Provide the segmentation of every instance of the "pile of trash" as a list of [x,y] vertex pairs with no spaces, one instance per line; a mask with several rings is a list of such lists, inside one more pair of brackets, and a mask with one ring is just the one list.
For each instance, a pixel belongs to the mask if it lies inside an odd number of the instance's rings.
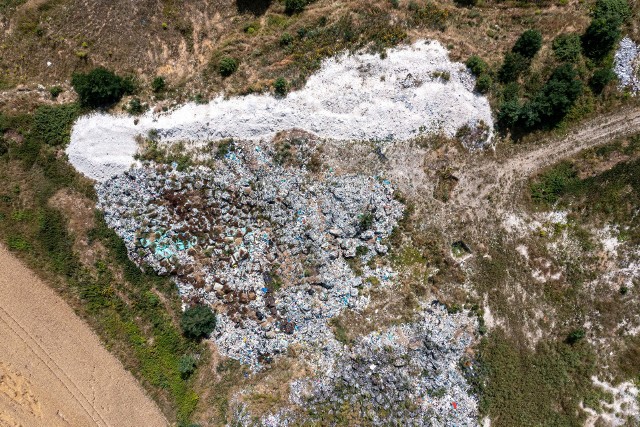
[[385,283],[392,273],[382,268],[372,269],[365,265],[370,258],[387,253],[384,241],[403,214],[404,206],[394,199],[392,183],[382,178],[357,175],[336,176],[330,171],[314,174],[307,171],[308,152],[295,168],[274,161],[275,151],[268,152],[255,143],[237,144],[211,167],[195,166],[180,170],[175,165],[148,163],[125,172],[97,185],[98,206],[104,213],[107,224],[124,240],[132,260],[141,266],[151,266],[158,274],[171,276],[175,281],[185,304],[207,303],[217,311],[218,317],[215,339],[222,353],[256,368],[295,341],[309,342],[324,334],[327,319],[335,316],[345,308],[361,309],[369,301],[360,291],[371,284],[355,274],[345,260],[357,260],[368,276],[372,276]]
[[[399,325],[361,337],[351,347],[327,343],[315,359],[313,355],[308,361],[316,376],[293,381],[290,386],[290,408],[273,412],[262,418],[259,425],[266,426],[302,425],[305,420],[321,419],[330,425],[332,419],[349,419],[353,425],[454,426],[478,426],[477,401],[466,378],[474,369],[466,353],[473,341],[477,330],[477,319],[465,312],[450,314],[438,301],[422,308],[423,316],[414,323]],[[246,407],[236,404],[234,421],[239,425],[258,425],[252,419]],[[469,360],[465,367],[462,360]]]
[[614,63],[614,70],[618,78],[620,89],[628,89],[635,93],[640,92],[640,47],[632,40],[627,36],[620,41],[619,47],[615,54]]

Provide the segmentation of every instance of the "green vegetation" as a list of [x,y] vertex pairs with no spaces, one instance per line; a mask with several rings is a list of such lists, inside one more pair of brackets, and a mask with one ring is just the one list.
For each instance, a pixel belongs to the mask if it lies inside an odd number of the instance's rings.
[[128,110],[130,114],[134,115],[138,115],[142,114],[145,110],[145,106],[141,103],[140,99],[136,97],[133,97],[129,103],[127,110]]
[[553,40],[552,47],[554,54],[559,61],[575,63],[579,60],[582,51],[580,37],[576,34],[569,34],[565,33],[558,36]]
[[537,53],[540,49],[542,45],[542,36],[539,31],[530,29],[523,32],[516,41],[512,49],[512,52],[520,55],[528,59],[532,59]]
[[63,91],[62,87],[56,85],[49,88],[49,92],[52,98],[55,99],[60,95]]
[[600,94],[609,83],[613,81],[616,77],[615,72],[610,68],[606,67],[604,68],[600,68],[595,71],[592,76],[589,80],[589,86],[594,94]]
[[584,398],[592,393],[593,387],[591,377],[596,371],[595,357],[587,343],[577,343],[572,346],[559,342],[543,341],[537,345],[535,351],[522,346],[508,338],[502,330],[498,329],[483,339],[479,348],[480,373],[476,373],[470,379],[481,393],[480,412],[489,415],[497,426],[532,426],[536,425],[563,426],[577,426],[582,425],[575,415],[580,412],[579,405]]
[[285,12],[290,15],[302,12],[306,6],[308,2],[307,0],[285,0]]
[[543,202],[549,204],[555,203],[559,198],[570,187],[578,182],[577,172],[570,162],[562,162],[540,175],[530,186],[532,199],[537,202]]
[[154,93],[159,93],[163,92],[166,88],[166,84],[165,79],[161,76],[156,76],[153,80],[151,84],[151,87]]
[[77,104],[68,104],[59,106],[50,106],[44,105],[37,108],[34,114],[33,123],[33,132],[31,136],[41,142],[54,146],[65,146],[69,141],[69,134],[73,123],[77,117],[80,110]]
[[566,343],[573,345],[577,343],[583,339],[586,335],[586,331],[584,329],[580,328],[576,329],[569,333],[566,339]]
[[519,78],[529,70],[530,64],[530,60],[518,53],[514,52],[508,52],[505,56],[504,61],[498,73],[499,80],[503,83],[517,82]]
[[476,55],[472,55],[466,60],[465,64],[476,77],[481,76],[489,70],[488,64],[482,59]]
[[183,379],[187,379],[195,372],[197,363],[195,358],[189,354],[185,354],[180,358],[179,363],[179,370]]
[[207,305],[198,304],[185,310],[181,318],[180,322],[184,335],[189,338],[197,340],[210,334],[214,330],[216,323],[216,319],[215,315]]
[[482,74],[481,76],[477,78],[475,88],[476,91],[482,94],[486,94],[486,93],[490,92],[491,89],[493,85],[493,79],[487,74]]
[[632,15],[626,0],[598,0],[593,11],[593,18],[589,26],[582,36],[582,47],[586,56],[594,60],[600,60],[606,56],[613,48],[621,35],[621,25]]
[[287,82],[283,77],[280,77],[275,80],[273,87],[274,85],[274,90],[277,96],[285,96],[288,91],[288,86],[289,86]]
[[219,61],[218,70],[221,76],[227,77],[233,74],[238,68],[238,62],[236,59],[229,57],[224,57]]
[[118,102],[124,95],[133,93],[134,89],[133,80],[129,78],[123,78],[108,70],[102,67],[98,67],[87,73],[77,73],[72,76],[71,84],[79,96],[80,102],[83,106],[94,108],[99,107],[108,107]]
[[369,230],[373,226],[374,216],[372,212],[369,211],[364,213],[359,216],[359,229],[364,231],[365,230]]

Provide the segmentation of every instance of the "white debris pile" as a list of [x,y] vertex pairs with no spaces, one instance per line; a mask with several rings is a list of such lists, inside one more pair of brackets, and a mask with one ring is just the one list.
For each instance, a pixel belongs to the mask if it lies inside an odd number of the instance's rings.
[[[360,309],[369,301],[361,295],[360,289],[371,285],[355,275],[344,259],[357,259],[363,263],[376,254],[383,255],[388,250],[383,242],[403,214],[403,205],[394,199],[391,183],[381,178],[362,176],[309,175],[304,167],[285,167],[274,162],[271,155],[256,144],[239,144],[212,168],[201,166],[179,171],[174,167],[152,164],[130,170],[97,186],[100,209],[104,211],[106,222],[125,240],[131,258],[140,265],[150,265],[157,273],[174,277],[185,303],[207,302],[218,312],[217,343],[223,353],[255,368],[296,341],[310,342],[325,334],[326,320],[346,308]],[[373,275],[388,280],[389,272],[367,270]]]
[[[477,328],[477,319],[467,313],[449,314],[441,304],[435,302],[425,308],[422,319],[414,323],[396,326],[361,337],[353,346],[327,345],[320,351],[326,360],[310,362],[311,367],[317,374],[313,377],[294,381],[290,387],[290,398],[294,406],[287,411],[279,411],[264,418],[261,425],[299,425],[319,417],[327,423],[327,417],[337,417],[347,409],[352,419],[362,419],[368,425],[438,426],[474,426],[478,424],[477,401],[465,377],[473,368],[466,360],[465,352],[474,341]],[[241,425],[247,425],[246,411],[239,410]]]
[[615,54],[614,63],[614,70],[618,78],[620,89],[628,89],[635,93],[640,92],[640,47],[634,41],[625,36],[620,42],[619,47]]
[[352,55],[345,53],[324,61],[320,70],[309,78],[305,88],[278,99],[268,94],[252,95],[227,99],[219,97],[204,105],[188,104],[167,113],[156,114],[149,112],[135,120],[131,117],[96,114],[82,117],[74,124],[67,153],[72,164],[87,176],[102,181],[129,168],[136,150],[135,136],[155,130],[164,141],[201,141],[234,138],[249,140],[269,139],[278,132],[296,128],[333,140],[408,140],[422,133],[442,132],[453,137],[459,128],[465,128],[468,134],[475,134],[474,129],[480,128],[479,140],[465,143],[481,148],[492,138],[493,123],[489,103],[486,97],[473,92],[475,79],[463,64],[450,61],[447,51],[439,42],[421,40],[412,45],[388,50],[384,60],[378,55],[363,53]]

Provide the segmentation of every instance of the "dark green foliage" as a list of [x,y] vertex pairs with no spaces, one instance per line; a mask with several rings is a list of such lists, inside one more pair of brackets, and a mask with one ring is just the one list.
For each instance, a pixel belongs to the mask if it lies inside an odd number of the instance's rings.
[[499,80],[503,83],[516,82],[520,77],[523,74],[529,69],[530,63],[529,59],[516,52],[508,52],[505,56],[504,61],[498,73]]
[[59,86],[54,86],[48,89],[52,98],[55,99],[63,92],[63,89]]
[[228,139],[230,140],[225,140],[220,142],[217,147],[215,156],[218,160],[223,158],[229,153],[235,150],[235,145],[233,139]]
[[522,33],[512,48],[512,52],[519,54],[528,59],[532,59],[537,53],[540,49],[542,45],[542,36],[540,32],[536,30],[529,29]]
[[551,169],[537,177],[530,186],[531,197],[535,201],[550,204],[554,203],[573,185],[579,181],[577,172],[572,164],[566,161],[558,164]]
[[153,80],[151,84],[151,87],[154,93],[159,93],[166,89],[166,83],[163,77],[162,76],[158,76],[153,79]]
[[39,224],[38,237],[55,270],[66,275],[70,275],[77,266],[73,255],[73,240],[67,231],[65,219],[59,211],[46,207],[45,206],[39,216]]
[[131,114],[136,115],[142,114],[145,110],[145,109],[139,98],[135,97],[129,102],[128,110]]
[[285,12],[288,14],[293,14],[302,12],[308,3],[307,0],[285,0]]
[[180,358],[179,363],[179,371],[183,379],[187,379],[195,372],[196,368],[196,359],[191,355],[185,354]]
[[118,102],[125,94],[131,94],[134,90],[133,80],[121,77],[110,71],[102,67],[98,67],[87,73],[77,73],[72,76],[71,82],[74,89],[78,94],[81,104],[85,106],[94,108],[99,107],[108,107]]
[[615,74],[611,68],[605,67],[596,70],[592,76],[589,81],[589,86],[594,94],[600,94],[608,84],[616,78]]
[[599,60],[606,56],[613,48],[621,35],[621,25],[632,15],[626,0],[597,0],[593,14],[593,18],[588,28],[582,36],[582,46],[586,56],[594,60]]
[[586,333],[584,329],[580,328],[576,329],[569,333],[566,339],[567,343],[572,345],[577,343],[583,339],[586,335]]
[[218,67],[219,72],[223,77],[227,77],[234,73],[238,68],[238,63],[236,59],[229,57],[223,57],[220,61]]
[[214,330],[216,325],[216,319],[215,315],[208,306],[200,304],[186,309],[181,318],[181,325],[184,335],[189,338],[197,340],[206,336]]
[[488,71],[488,66],[486,62],[477,55],[472,55],[466,60],[465,64],[476,77],[480,76]]
[[288,90],[288,84],[286,80],[282,77],[278,77],[274,83],[274,87],[275,93],[279,96],[285,96]]
[[557,59],[564,62],[570,62],[575,63],[580,57],[582,48],[581,47],[580,37],[576,34],[562,34],[553,39],[552,48]]
[[369,230],[373,226],[374,216],[372,212],[366,212],[362,214],[361,214],[359,218],[359,226],[360,230]]
[[33,135],[37,140],[50,145],[59,146],[64,146],[69,142],[70,130],[73,123],[78,116],[79,112],[79,108],[77,104],[68,104],[59,106],[49,106],[45,105],[38,107],[34,114],[33,131]]
[[518,121],[520,117],[520,111],[521,107],[517,99],[510,99],[501,105],[498,113],[497,120],[500,127],[504,129],[509,129],[513,128]]
[[294,40],[293,36],[289,33],[283,33],[281,37],[279,42],[281,46],[287,46],[291,44]]
[[455,2],[458,6],[471,7],[477,5],[478,1],[479,0],[455,0]]
[[477,78],[475,88],[476,91],[480,93],[484,94],[488,93],[491,89],[493,85],[493,81],[491,77],[487,74],[482,74],[481,76]]

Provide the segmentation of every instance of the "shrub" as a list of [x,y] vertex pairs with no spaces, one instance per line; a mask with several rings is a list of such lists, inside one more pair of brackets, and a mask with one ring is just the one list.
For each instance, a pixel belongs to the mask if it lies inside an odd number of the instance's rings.
[[631,17],[631,12],[627,0],[597,0],[593,13],[594,18],[610,17],[618,20],[622,23]]
[[281,46],[286,46],[290,45],[293,41],[294,39],[292,35],[286,32],[281,35],[280,42],[279,42]]
[[33,135],[39,141],[56,146],[65,146],[69,141],[71,127],[79,112],[78,104],[69,104],[58,106],[49,106],[45,105],[38,107],[34,114]]
[[465,64],[475,76],[479,76],[483,74],[488,70],[488,66],[486,62],[477,55],[471,55],[467,60]]
[[476,91],[480,93],[484,94],[488,93],[493,85],[493,81],[491,77],[487,74],[482,74],[481,76],[477,78],[475,88]]
[[195,372],[196,366],[196,361],[194,357],[190,355],[184,354],[179,360],[179,371],[183,379],[187,379]]
[[282,77],[279,77],[274,83],[274,89],[276,94],[280,96],[285,96],[288,90],[288,84],[286,80]]
[[600,94],[608,84],[616,78],[615,73],[610,69],[612,68],[604,67],[596,70],[592,76],[589,81],[589,86],[594,94]]
[[477,5],[478,1],[479,0],[455,0],[455,2],[458,6],[469,7]]
[[216,319],[215,315],[207,305],[196,305],[185,310],[182,315],[181,321],[181,325],[184,335],[192,339],[199,339],[206,336],[212,332],[216,325]]
[[166,88],[166,83],[163,77],[159,76],[158,76],[153,79],[153,80],[151,84],[151,89],[152,87],[153,92],[158,93],[164,91]]
[[520,106],[517,99],[511,99],[504,102],[500,107],[497,118],[498,123],[501,128],[506,129],[512,128],[517,122],[520,116]]
[[530,187],[531,196],[534,201],[551,204],[556,202],[561,195],[565,193],[567,189],[578,181],[578,176],[574,166],[570,163],[565,161],[560,163],[548,171],[544,173],[533,182]]
[[519,53],[514,52],[510,52],[505,55],[504,61],[498,73],[499,80],[504,83],[507,83],[517,81],[521,75],[527,71],[530,65],[530,60]]
[[144,107],[139,98],[134,98],[129,102],[128,110],[131,114],[136,115],[142,114],[145,110]]
[[219,63],[219,73],[224,77],[228,77],[236,71],[238,67],[238,63],[236,59],[229,57],[223,57]]
[[580,328],[574,330],[567,336],[566,341],[567,343],[572,345],[578,342],[583,339],[586,335],[586,333],[584,329]]
[[530,29],[523,32],[517,40],[512,49],[512,52],[519,54],[526,58],[531,59],[535,56],[540,49],[542,45],[542,36],[539,31]]
[[625,0],[598,0],[595,6],[591,23],[581,38],[583,50],[586,56],[594,60],[598,60],[604,57],[611,51],[621,35],[621,25],[630,17],[631,13],[628,4]]
[[59,86],[54,86],[50,88],[49,87],[49,92],[52,98],[55,99],[63,92],[63,89]]
[[374,216],[372,212],[366,212],[362,214],[361,214],[359,218],[359,226],[360,230],[369,230],[373,226]]
[[558,60],[568,62],[576,62],[579,58],[582,50],[580,41],[580,37],[576,34],[562,34],[553,39],[552,47],[554,54]]
[[132,80],[121,77],[110,71],[102,67],[98,67],[87,73],[77,73],[72,76],[71,82],[74,89],[78,94],[80,101],[83,106],[94,107],[92,108],[109,106],[118,102],[125,94],[132,93],[134,89]]
[[293,14],[302,12],[307,4],[307,0],[285,0],[285,11],[286,13],[291,15]]

